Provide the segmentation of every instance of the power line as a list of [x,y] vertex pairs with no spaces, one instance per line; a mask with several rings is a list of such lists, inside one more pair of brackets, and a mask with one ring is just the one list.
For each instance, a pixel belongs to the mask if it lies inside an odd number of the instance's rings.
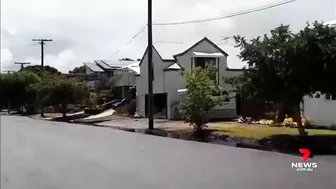
[[122,48],[120,48],[111,55],[105,59],[108,59],[114,56],[120,52],[122,50],[128,46],[126,45],[128,45],[136,38],[144,31],[147,26],[146,24],[145,26],[141,28],[141,30],[134,35]]
[[210,18],[194,20],[185,21],[177,22],[158,23],[156,23],[152,24],[158,26],[171,25],[180,25],[189,24],[206,22],[223,19],[238,16],[248,14],[261,11],[279,6],[291,3],[296,1],[298,0],[285,0],[275,3],[273,3],[258,7],[237,12],[222,16]]

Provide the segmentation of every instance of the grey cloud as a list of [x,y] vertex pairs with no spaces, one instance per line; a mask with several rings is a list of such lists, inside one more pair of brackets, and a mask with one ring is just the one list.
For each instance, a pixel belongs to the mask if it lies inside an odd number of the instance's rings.
[[[8,48],[13,56],[13,60],[19,60],[28,59],[38,64],[39,45],[32,45],[31,39],[37,37],[46,37],[55,40],[46,46],[46,53],[49,57],[45,62],[64,70],[69,69],[82,64],[83,61],[91,61],[95,59],[105,59],[113,54],[117,49],[122,50],[112,58],[128,57],[137,58],[141,57],[147,45],[147,29],[142,33],[127,46],[123,48],[125,43],[147,22],[147,2],[136,0],[113,1],[107,0],[46,0],[2,0],[1,17],[2,24],[1,33],[2,37],[1,48]],[[187,45],[197,41],[206,36],[216,43],[223,43],[220,37],[240,34],[249,38],[262,35],[282,23],[291,25],[294,30],[298,30],[304,26],[306,21],[327,21],[335,19],[335,0],[299,0],[293,3],[280,7],[260,12],[233,18],[197,24],[174,26],[154,26],[153,31],[154,41],[168,41],[183,42]],[[153,0],[153,22],[165,22],[198,19],[230,13],[274,2],[274,0],[260,0],[256,1],[244,0],[162,0]],[[236,58],[237,50],[231,47],[235,44],[230,39],[223,48],[229,52],[230,56],[229,63],[230,67],[239,67],[244,64]],[[17,31],[11,34],[12,29]]]

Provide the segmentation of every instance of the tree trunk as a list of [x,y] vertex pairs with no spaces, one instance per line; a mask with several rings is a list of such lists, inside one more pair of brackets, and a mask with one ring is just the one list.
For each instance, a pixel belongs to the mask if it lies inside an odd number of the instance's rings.
[[10,108],[11,110],[10,102],[8,102],[8,107],[7,105],[8,113],[9,115],[10,113]]
[[66,104],[62,104],[62,108],[63,118],[67,117],[66,116],[67,106]]
[[294,108],[294,121],[298,122],[297,123],[298,131],[300,136],[307,136],[307,133],[304,128],[302,124],[302,121],[300,107],[300,103],[299,103],[295,105]]

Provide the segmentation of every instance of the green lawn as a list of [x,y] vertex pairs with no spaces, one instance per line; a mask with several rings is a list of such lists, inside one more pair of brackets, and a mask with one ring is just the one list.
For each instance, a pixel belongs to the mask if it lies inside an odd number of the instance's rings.
[[[226,125],[225,123],[223,124],[219,124],[213,128],[215,129],[214,134],[221,135],[228,135],[232,137],[241,138],[255,139],[257,140],[275,135],[298,135],[298,129],[294,128],[276,127],[272,127],[260,125],[235,124],[230,124]],[[336,135],[336,131],[329,130],[307,129],[305,130],[308,131],[308,135]]]

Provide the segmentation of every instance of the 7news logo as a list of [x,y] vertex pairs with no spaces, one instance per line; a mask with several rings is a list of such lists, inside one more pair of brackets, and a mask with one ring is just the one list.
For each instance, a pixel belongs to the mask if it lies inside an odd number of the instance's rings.
[[310,155],[310,153],[309,149],[299,149],[300,153],[303,154],[302,159],[301,157],[301,162],[293,162],[291,163],[291,167],[296,169],[296,171],[313,171],[316,167],[317,169],[317,163],[315,162],[307,162],[308,159]]

